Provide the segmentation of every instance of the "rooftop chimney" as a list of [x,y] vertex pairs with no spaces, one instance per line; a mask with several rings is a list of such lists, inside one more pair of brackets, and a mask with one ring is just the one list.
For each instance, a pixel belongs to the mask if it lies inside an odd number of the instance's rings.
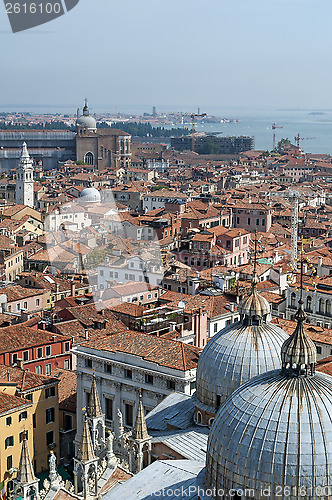
[[176,330],[176,327],[177,323],[175,322],[170,322],[169,325],[170,330],[169,330],[170,332]]

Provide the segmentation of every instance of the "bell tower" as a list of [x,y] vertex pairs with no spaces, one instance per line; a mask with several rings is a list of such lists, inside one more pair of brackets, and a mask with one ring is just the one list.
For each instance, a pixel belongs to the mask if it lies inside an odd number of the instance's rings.
[[16,203],[34,208],[34,191],[33,168],[33,161],[30,157],[28,151],[25,141],[23,144],[22,151],[19,163],[17,170],[16,187]]

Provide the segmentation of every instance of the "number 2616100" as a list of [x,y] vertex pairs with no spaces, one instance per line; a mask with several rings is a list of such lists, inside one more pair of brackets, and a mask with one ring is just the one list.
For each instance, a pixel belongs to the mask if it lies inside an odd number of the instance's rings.
[[6,2],[6,8],[7,14],[44,14],[42,13],[51,14],[60,14],[62,7],[61,3],[56,3],[58,2],[53,3],[49,2],[45,4],[46,3],[24,3],[22,4],[18,2],[14,3]]

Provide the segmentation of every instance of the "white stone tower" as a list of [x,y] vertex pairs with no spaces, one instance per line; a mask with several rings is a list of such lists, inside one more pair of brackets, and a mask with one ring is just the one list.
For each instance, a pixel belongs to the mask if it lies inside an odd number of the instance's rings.
[[33,168],[33,161],[30,157],[28,152],[26,143],[24,142],[23,144],[21,156],[19,164],[17,171],[16,186],[16,203],[28,206],[34,209],[34,191]]
[[142,401],[142,395],[140,391],[139,399],[139,403],[136,416],[136,419],[133,431],[130,437],[131,447],[129,458],[129,465],[131,472],[139,472],[143,469],[144,465],[149,465],[151,462],[151,437],[148,433],[147,428]]
[[97,388],[95,375],[93,372],[93,378],[90,396],[89,404],[87,410],[87,417],[91,432],[92,437],[92,441],[94,452],[98,457],[105,447],[105,416],[102,412],[102,410]]
[[27,500],[33,496],[37,500],[39,499],[39,486],[38,488],[39,480],[35,476],[30,456],[27,441],[26,434],[23,439],[22,446],[20,461],[19,466],[16,477],[13,481],[14,485],[13,498],[18,499]]
[[[80,447],[78,451],[77,458],[74,458],[74,480],[75,494],[77,495],[81,486],[82,490],[82,495],[85,500],[90,496],[97,496],[98,490],[98,464],[99,460],[94,453],[90,430],[86,416],[85,418],[83,430]],[[92,491],[90,491],[90,483],[92,483]]]

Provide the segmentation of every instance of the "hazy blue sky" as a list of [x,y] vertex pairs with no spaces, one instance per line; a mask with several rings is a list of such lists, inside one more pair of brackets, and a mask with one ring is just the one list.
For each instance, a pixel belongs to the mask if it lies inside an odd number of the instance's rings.
[[78,6],[64,16],[37,29],[17,34],[11,34],[4,6],[0,5],[0,41],[1,45],[0,106],[21,103],[30,104],[79,105],[87,95],[91,104],[98,106],[141,104],[147,105],[202,106],[206,105],[331,108],[332,0],[142,0],[80,0]]

